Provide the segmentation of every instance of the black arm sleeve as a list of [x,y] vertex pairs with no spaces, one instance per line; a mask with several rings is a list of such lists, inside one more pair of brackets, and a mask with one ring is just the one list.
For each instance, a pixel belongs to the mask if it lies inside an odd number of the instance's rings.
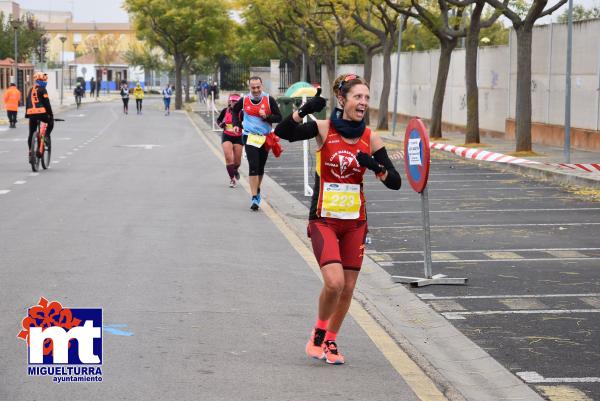
[[383,147],[377,151],[373,153],[372,157],[373,156],[377,162],[384,166],[387,172],[387,176],[383,183],[387,188],[395,190],[399,190],[401,186],[401,179],[400,175],[395,168],[386,151],[385,147]]
[[224,108],[220,113],[217,119],[217,124],[218,126],[223,128],[224,126],[220,125],[222,124],[225,117],[226,111],[228,109]]
[[271,112],[271,114],[264,120],[270,123],[278,123],[282,121],[282,116],[280,110],[276,101],[272,96],[269,96],[269,105]]
[[239,113],[240,113],[243,107],[243,103],[244,97],[243,97],[236,103],[235,103],[232,109],[232,124],[242,129],[241,120],[239,117]]
[[292,142],[310,139],[315,137],[320,133],[316,122],[312,121],[302,124],[300,124],[294,121],[291,114],[280,123],[279,123],[275,129],[275,134],[281,138]]
[[42,89],[41,91],[38,91],[38,94],[39,98],[44,106],[48,115],[53,115],[53,113],[51,105],[49,100],[49,96],[46,90]]

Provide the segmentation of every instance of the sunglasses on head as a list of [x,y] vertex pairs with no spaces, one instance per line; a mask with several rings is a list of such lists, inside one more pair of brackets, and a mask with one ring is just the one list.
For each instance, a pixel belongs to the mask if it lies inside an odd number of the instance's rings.
[[349,74],[341,81],[339,82],[338,86],[338,90],[341,90],[345,83],[360,78],[358,75],[354,74]]

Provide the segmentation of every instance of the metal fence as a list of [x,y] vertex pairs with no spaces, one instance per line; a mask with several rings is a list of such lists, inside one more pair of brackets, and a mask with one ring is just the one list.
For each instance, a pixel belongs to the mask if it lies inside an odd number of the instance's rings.
[[227,60],[222,60],[219,62],[220,78],[220,87],[224,90],[235,90],[237,91],[246,89],[249,76],[250,67],[248,65]]

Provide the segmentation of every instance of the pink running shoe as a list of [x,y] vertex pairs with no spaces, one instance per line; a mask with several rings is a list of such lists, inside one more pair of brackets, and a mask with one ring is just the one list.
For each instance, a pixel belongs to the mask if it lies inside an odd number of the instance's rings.
[[339,351],[337,345],[334,341],[325,341],[323,346],[325,353],[325,358],[327,363],[336,365],[340,364],[344,364],[345,361],[343,355]]
[[323,346],[323,342],[326,332],[324,329],[313,328],[310,338],[306,346],[306,354],[310,357],[321,360],[325,358],[325,351]]

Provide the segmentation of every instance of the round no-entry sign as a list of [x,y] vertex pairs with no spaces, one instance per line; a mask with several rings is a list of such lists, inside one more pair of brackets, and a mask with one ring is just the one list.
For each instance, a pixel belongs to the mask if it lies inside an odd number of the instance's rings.
[[428,136],[425,126],[419,118],[414,118],[410,120],[405,132],[404,145],[404,157],[405,169],[409,183],[414,190],[419,193],[423,192],[427,184],[430,162],[430,152]]

